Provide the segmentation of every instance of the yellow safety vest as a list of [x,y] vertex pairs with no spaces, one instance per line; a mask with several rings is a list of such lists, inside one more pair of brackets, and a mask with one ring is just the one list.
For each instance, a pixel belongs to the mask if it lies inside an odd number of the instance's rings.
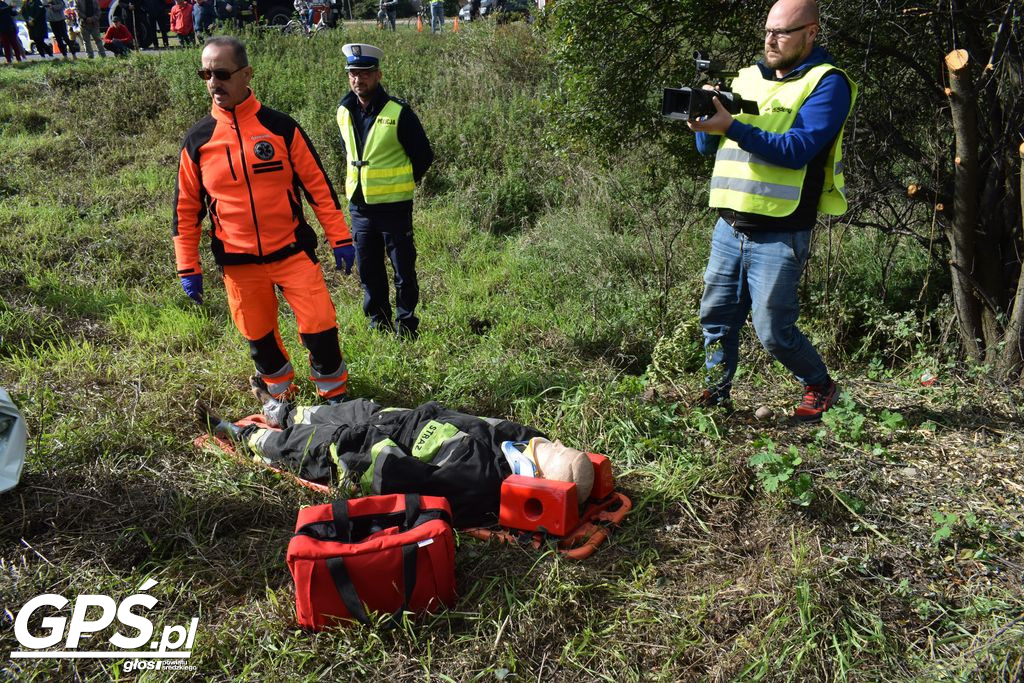
[[414,194],[415,184],[411,161],[397,138],[397,128],[402,105],[390,99],[377,116],[364,143],[363,154],[359,156],[351,114],[346,107],[340,105],[337,111],[337,121],[346,150],[347,159],[346,194],[351,201],[357,187],[361,186],[365,204],[380,204],[411,200]]
[[[791,169],[776,165],[759,156],[743,150],[736,142],[722,135],[711,180],[710,206],[774,217],[788,216],[794,212],[799,204],[807,168]],[[857,86],[841,69],[829,64],[821,64],[810,68],[800,77],[792,80],[774,81],[764,78],[756,65],[741,70],[732,84],[733,91],[759,104],[759,115],[737,114],[736,119],[770,133],[782,133],[790,129],[802,104],[826,74],[837,70],[846,77],[851,89],[850,112],[856,99]],[[842,165],[842,142],[845,120],[825,161],[823,190],[817,206],[819,211],[832,215],[841,215],[848,209]]]

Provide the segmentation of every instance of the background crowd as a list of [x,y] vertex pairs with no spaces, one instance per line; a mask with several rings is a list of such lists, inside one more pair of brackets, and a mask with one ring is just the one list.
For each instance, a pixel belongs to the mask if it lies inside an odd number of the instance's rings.
[[119,3],[108,19],[109,7],[100,7],[100,0],[25,0],[19,5],[16,1],[0,0],[0,43],[6,62],[23,61],[32,51],[45,59],[53,58],[76,59],[83,46],[88,57],[105,57],[108,51],[120,56],[135,48],[165,49],[172,46],[173,36],[181,46],[195,45],[198,36],[208,35],[216,22],[239,25],[246,20],[255,18],[254,4],[248,0],[135,0]]

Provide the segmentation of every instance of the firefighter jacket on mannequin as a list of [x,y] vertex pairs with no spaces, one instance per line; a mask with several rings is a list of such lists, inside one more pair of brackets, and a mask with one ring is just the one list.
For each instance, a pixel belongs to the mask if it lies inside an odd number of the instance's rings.
[[386,408],[362,398],[338,404],[296,408],[288,419],[288,426],[282,430],[248,426],[240,439],[266,462],[289,469],[304,479],[354,485],[362,495],[412,492],[446,497],[451,504],[455,526],[462,527],[496,523],[502,480],[512,472],[500,446],[505,441],[525,442],[542,434],[529,427],[503,419],[478,417],[450,410],[433,401],[412,409]]

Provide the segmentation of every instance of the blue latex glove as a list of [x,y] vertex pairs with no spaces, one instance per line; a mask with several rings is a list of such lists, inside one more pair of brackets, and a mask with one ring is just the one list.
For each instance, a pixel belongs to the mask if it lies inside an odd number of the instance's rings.
[[203,294],[203,282],[201,274],[194,274],[181,277],[181,284],[186,295],[198,304],[202,304]]
[[334,247],[333,252],[336,266],[335,267],[336,270],[342,270],[344,265],[344,271],[346,275],[351,274],[356,254],[354,246],[350,244],[348,245]]

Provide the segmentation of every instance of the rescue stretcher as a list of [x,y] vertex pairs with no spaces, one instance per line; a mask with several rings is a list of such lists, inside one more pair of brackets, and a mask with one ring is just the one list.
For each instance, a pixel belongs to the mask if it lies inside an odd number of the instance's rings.
[[[632,508],[631,499],[616,490],[610,459],[603,455],[587,453],[594,470],[594,484],[590,497],[580,509],[575,483],[512,475],[503,480],[501,488],[498,526],[464,529],[460,532],[480,540],[507,543],[536,550],[551,548],[564,557],[579,560],[588,558],[608,539]],[[260,459],[250,460],[236,450],[230,441],[210,434],[202,434],[192,441],[195,447],[225,453],[240,462],[254,462],[301,486],[320,493],[332,495],[332,489],[324,484],[304,479],[287,470],[265,463]],[[270,429],[262,415],[257,414],[235,421],[238,426],[256,425]]]

